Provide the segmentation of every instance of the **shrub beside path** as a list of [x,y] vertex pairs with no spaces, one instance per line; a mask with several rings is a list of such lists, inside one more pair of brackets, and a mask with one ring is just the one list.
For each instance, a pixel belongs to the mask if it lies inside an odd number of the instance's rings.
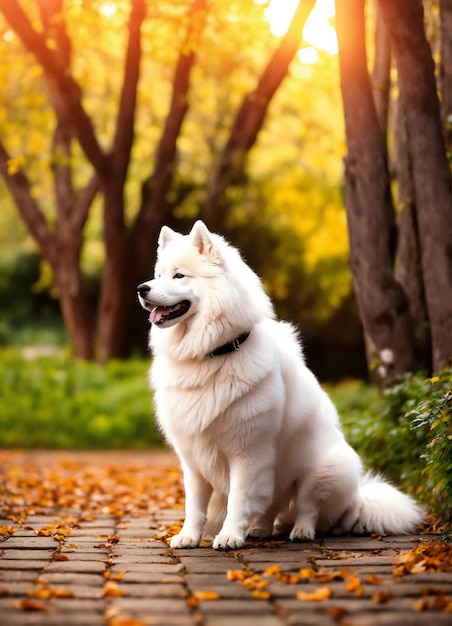
[[339,625],[344,626],[439,626],[452,624],[452,546],[437,534],[396,537],[322,537],[311,544],[293,544],[288,541],[249,542],[242,550],[217,552],[207,546],[179,552],[170,549],[166,540],[179,529],[183,514],[183,493],[177,461],[172,454],[159,452],[133,453],[16,452],[0,451],[0,625],[5,626],[297,626]]

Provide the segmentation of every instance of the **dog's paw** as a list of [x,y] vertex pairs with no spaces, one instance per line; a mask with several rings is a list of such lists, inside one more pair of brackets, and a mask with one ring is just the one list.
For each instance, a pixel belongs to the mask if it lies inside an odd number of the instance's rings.
[[245,543],[245,539],[241,536],[226,534],[220,534],[215,537],[213,542],[212,547],[217,550],[231,550],[241,548]]
[[297,541],[301,542],[310,541],[314,540],[315,536],[315,532],[313,529],[305,527],[294,527],[291,532],[289,537],[291,541]]
[[196,538],[186,534],[180,533],[174,536],[173,536],[170,542],[170,547],[177,549],[185,549],[194,548],[198,547],[200,542],[199,538]]
[[250,539],[262,539],[270,537],[272,533],[268,529],[260,527],[250,527],[247,532],[247,537]]

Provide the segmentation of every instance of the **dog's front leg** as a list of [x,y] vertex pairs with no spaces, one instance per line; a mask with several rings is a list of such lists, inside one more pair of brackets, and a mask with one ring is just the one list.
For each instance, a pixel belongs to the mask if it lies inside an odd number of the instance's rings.
[[199,473],[184,465],[183,469],[185,493],[185,520],[180,532],[172,538],[170,544],[172,548],[194,548],[199,545],[207,515],[207,508],[212,492],[212,487]]
[[248,454],[233,459],[230,464],[230,482],[226,516],[221,532],[214,538],[213,549],[237,549],[244,545],[247,532],[252,518],[263,514],[271,504],[274,488],[274,476],[273,463],[269,458],[269,451],[266,450],[267,454],[260,458],[268,459],[264,462],[257,463],[258,453],[255,458],[250,458]]

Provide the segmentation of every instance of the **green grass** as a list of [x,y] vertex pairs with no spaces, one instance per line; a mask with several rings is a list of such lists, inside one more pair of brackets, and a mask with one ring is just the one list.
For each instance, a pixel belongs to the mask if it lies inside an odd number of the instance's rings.
[[0,349],[0,447],[64,449],[142,449],[162,445],[162,438],[153,420],[151,395],[147,381],[148,360],[131,360],[126,362],[112,361],[104,368],[91,363],[75,360],[63,351],[47,356],[22,356],[30,354],[22,349]]

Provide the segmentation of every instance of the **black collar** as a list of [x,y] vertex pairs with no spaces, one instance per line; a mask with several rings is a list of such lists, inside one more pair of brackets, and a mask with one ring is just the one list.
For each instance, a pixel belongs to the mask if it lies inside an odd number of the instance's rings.
[[251,332],[245,332],[240,334],[236,339],[217,348],[207,355],[211,357],[223,355],[236,351],[240,350],[240,345],[244,343],[249,336]]

